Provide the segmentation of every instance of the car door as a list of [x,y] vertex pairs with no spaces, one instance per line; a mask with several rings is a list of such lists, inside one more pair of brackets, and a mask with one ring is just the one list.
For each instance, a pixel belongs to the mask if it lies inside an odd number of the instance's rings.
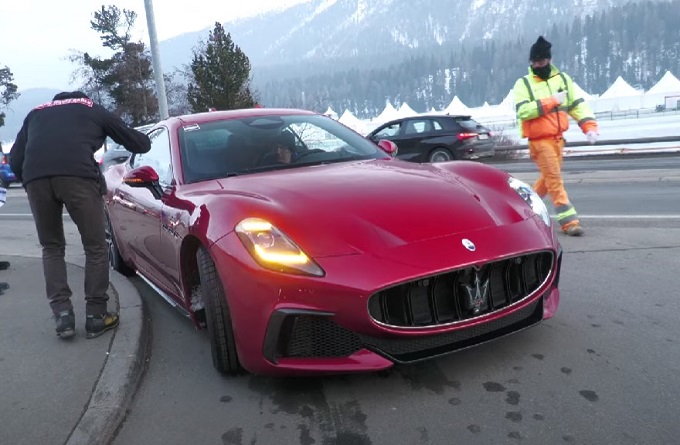
[[404,121],[402,127],[398,145],[399,145],[399,152],[403,158],[408,159],[414,158],[425,154],[428,149],[427,138],[431,135],[432,129],[432,120],[424,118],[412,118]]
[[397,121],[395,122],[389,122],[375,129],[369,138],[370,139],[377,144],[382,139],[386,139],[395,143],[399,149],[397,152],[397,157],[401,157],[402,153],[402,133],[403,121]]
[[[162,258],[161,252],[161,228],[162,200],[156,199],[148,188],[140,187],[131,187],[122,183],[115,193],[113,201],[123,204],[117,213],[125,223],[125,236],[129,243],[129,247],[134,256],[133,260],[138,271],[162,290],[168,292],[171,288],[163,273],[164,263],[169,260]],[[166,188],[171,179],[172,171],[170,164],[170,147],[168,131],[166,127],[160,127],[148,135],[151,141],[151,148],[148,153],[131,155],[130,168],[138,168],[144,166],[150,166],[158,173],[161,186]]]

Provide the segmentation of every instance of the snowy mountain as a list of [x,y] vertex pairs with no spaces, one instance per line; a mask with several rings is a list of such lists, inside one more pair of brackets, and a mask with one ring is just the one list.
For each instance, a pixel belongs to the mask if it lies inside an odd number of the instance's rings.
[[[314,61],[326,61],[339,58],[390,55],[404,51],[477,43],[482,40],[497,39],[513,39],[523,34],[533,36],[548,32],[553,25],[571,23],[577,15],[581,17],[627,3],[629,0],[483,0],[461,1],[457,0],[312,0],[291,8],[225,24],[225,28],[249,57],[254,67],[297,62],[301,60]],[[200,39],[205,39],[210,26],[203,31],[185,34],[161,43],[164,67],[180,66],[190,61],[192,49]]]

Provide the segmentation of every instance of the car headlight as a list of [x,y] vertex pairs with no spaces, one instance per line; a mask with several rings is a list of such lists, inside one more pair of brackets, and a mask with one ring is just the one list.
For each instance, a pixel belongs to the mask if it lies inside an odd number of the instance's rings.
[[236,225],[235,232],[253,257],[262,267],[279,272],[290,273],[302,273],[317,276],[324,276],[325,272],[310,258],[288,237],[268,221],[258,218],[246,218]]
[[532,187],[522,181],[510,176],[508,180],[509,186],[518,193],[523,200],[527,203],[536,214],[540,216],[543,221],[547,226],[551,226],[552,221],[546,206],[538,194],[534,191]]

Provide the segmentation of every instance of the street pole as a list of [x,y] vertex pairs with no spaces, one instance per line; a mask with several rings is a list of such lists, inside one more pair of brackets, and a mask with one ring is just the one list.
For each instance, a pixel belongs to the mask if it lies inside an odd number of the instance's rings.
[[169,117],[167,99],[163,74],[162,70],[155,23],[155,19],[153,9],[152,0],[144,0],[146,13],[148,31],[149,35],[153,69],[159,105],[160,118],[165,119]]

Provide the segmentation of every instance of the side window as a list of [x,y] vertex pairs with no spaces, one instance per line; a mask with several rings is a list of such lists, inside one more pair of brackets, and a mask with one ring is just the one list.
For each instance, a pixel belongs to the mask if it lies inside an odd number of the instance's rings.
[[151,141],[151,147],[149,152],[142,154],[135,154],[131,164],[134,169],[142,166],[150,166],[158,173],[160,185],[169,185],[172,179],[172,172],[169,135],[167,129],[161,127],[148,135]]
[[432,121],[433,130],[435,131],[439,131],[443,130],[443,126],[441,125],[439,121],[435,120]]
[[395,123],[384,128],[374,135],[376,139],[387,138],[392,137],[398,135],[401,123]]
[[428,119],[421,119],[417,120],[411,120],[407,123],[406,128],[405,134],[409,135],[425,133],[432,131],[432,121]]

